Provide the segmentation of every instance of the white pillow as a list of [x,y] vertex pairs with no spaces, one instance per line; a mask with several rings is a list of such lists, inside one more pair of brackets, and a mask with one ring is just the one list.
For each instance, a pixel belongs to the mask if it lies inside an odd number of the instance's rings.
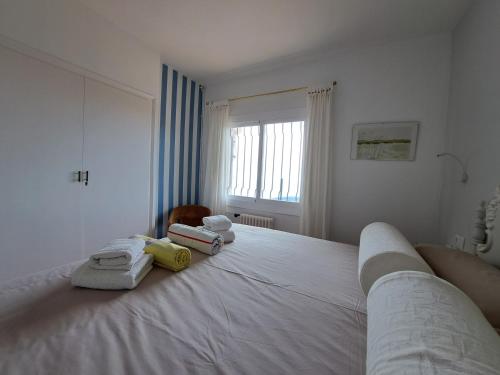
[[366,296],[374,282],[380,277],[392,272],[407,270],[419,271],[434,274],[432,270],[403,235],[394,227],[386,223],[376,222],[365,227],[361,234],[360,241],[358,265],[358,273],[359,281]]
[[430,274],[413,271],[402,271],[387,275],[377,280],[370,290],[367,300],[368,321],[367,334],[367,358],[366,375],[408,374],[453,374],[482,375],[500,373],[500,337],[482,314],[478,307],[460,290],[448,282]]

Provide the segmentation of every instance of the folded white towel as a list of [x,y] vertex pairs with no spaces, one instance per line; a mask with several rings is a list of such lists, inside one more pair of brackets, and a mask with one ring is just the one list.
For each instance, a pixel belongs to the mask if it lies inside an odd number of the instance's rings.
[[235,235],[234,231],[230,230],[218,231],[220,230],[215,231],[211,230],[204,226],[199,226],[196,228],[203,230],[214,232],[220,234],[223,238],[225,244],[228,243],[233,242],[235,239]]
[[195,249],[209,255],[214,255],[218,253],[223,245],[224,241],[223,237],[217,233],[206,230],[202,230],[197,228],[181,224],[172,224],[168,229],[167,236],[175,243]]
[[130,270],[98,270],[94,269],[89,266],[90,261],[88,261],[77,268],[71,276],[71,281],[72,285],[82,287],[96,289],[109,289],[113,290],[126,289],[134,289],[152,268],[153,256],[149,254],[143,254],[133,266]]
[[215,215],[217,216],[212,216],[204,217],[202,220],[205,227],[210,230],[215,231],[221,231],[228,230],[231,228],[232,224],[231,220],[229,219],[224,215]]
[[89,267],[96,269],[126,270],[130,270],[139,257],[143,254],[143,250],[145,246],[145,241],[141,239],[116,239],[107,244],[105,247],[96,253],[90,256],[89,261]]

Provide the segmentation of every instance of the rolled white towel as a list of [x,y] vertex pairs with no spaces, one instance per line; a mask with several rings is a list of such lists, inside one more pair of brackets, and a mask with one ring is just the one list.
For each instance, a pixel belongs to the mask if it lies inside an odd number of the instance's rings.
[[208,230],[215,231],[223,231],[228,230],[231,228],[232,224],[231,220],[229,219],[224,215],[215,215],[217,216],[213,216],[203,217],[202,221],[204,225]]
[[181,224],[172,224],[168,229],[167,236],[175,243],[192,248],[209,255],[214,255],[219,252],[224,243],[224,239],[220,234],[206,230],[202,230],[197,228]]
[[234,231],[230,230],[218,231],[214,231],[207,228],[203,226],[199,226],[196,228],[203,230],[214,232],[220,234],[223,238],[225,244],[232,242],[235,240],[235,235]]
[[229,243],[234,241],[235,239],[235,235],[234,231],[230,230],[225,231],[217,232],[218,233],[223,237],[224,241],[224,243]]
[[134,289],[142,280],[152,268],[153,259],[152,255],[143,253],[136,262],[135,262],[130,270],[98,270],[89,266],[90,260],[78,267],[71,276],[71,282],[73,286],[97,289],[108,289],[112,290],[127,289]]
[[143,250],[145,246],[145,241],[141,239],[115,239],[109,243],[101,250],[90,256],[89,261],[89,267],[96,269],[123,270],[130,270],[139,257],[143,254]]

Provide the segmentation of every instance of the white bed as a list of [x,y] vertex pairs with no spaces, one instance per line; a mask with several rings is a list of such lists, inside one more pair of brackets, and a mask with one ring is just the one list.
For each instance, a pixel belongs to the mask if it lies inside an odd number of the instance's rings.
[[156,267],[134,291],[98,291],[71,287],[69,278],[75,263],[2,284],[0,291],[0,374],[316,374],[364,374],[366,355],[366,300],[357,280],[358,252],[356,247],[255,227],[235,225],[236,241],[226,246],[218,255],[211,257],[193,251],[194,262],[189,268],[176,274]]

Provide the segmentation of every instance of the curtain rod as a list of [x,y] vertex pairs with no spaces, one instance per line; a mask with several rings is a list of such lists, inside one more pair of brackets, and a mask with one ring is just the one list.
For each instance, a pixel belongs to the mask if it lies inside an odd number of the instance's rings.
[[[307,86],[302,86],[304,87],[298,87],[294,88],[275,91],[264,93],[246,96],[237,97],[228,99],[229,102],[236,101],[244,99],[248,99],[257,97],[273,95],[291,92],[300,91],[304,90],[308,88]],[[333,81],[332,86],[334,86],[338,83],[335,81]],[[209,102],[206,103],[209,104]]]

